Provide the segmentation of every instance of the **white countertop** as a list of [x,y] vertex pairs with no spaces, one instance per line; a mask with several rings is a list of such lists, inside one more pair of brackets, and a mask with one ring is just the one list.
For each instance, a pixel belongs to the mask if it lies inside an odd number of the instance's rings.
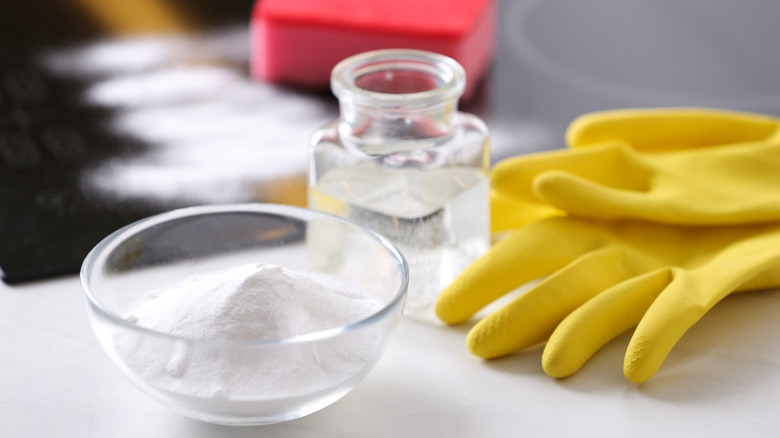
[[101,350],[89,325],[79,280],[76,276],[19,286],[0,285],[0,436],[9,438],[26,437],[377,437],[625,436],[640,437],[677,436],[780,436],[780,292],[770,291],[731,296],[713,310],[681,340],[656,376],[640,386],[629,382],[622,377],[622,355],[629,338],[625,335],[607,346],[576,375],[560,381],[549,377],[541,371],[539,348],[497,360],[484,361],[469,354],[463,341],[467,327],[451,327],[404,319],[380,363],[355,390],[331,406],[302,419],[276,425],[257,427],[216,426],[184,418],[147,397],[126,380]]

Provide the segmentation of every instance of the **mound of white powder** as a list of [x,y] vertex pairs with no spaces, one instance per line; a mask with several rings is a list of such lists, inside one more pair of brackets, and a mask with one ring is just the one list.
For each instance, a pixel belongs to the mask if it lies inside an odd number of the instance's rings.
[[189,278],[169,288],[153,291],[131,309],[126,318],[138,325],[168,334],[190,338],[235,341],[283,339],[311,332],[348,325],[370,316],[381,307],[381,303],[358,288],[332,277],[311,273],[306,274],[284,269],[280,266],[264,264],[249,264],[206,276]]
[[[322,274],[294,272],[275,265],[249,264],[214,274],[188,278],[170,287],[154,290],[130,309],[126,316],[127,320],[145,328],[186,338],[222,341],[250,341],[283,339],[358,322],[379,310],[383,304],[358,288]],[[242,345],[226,347],[222,344],[203,344],[185,340],[159,339],[133,332],[125,333],[115,338],[114,347],[124,363],[143,380],[155,387],[182,396],[218,401],[283,399],[326,389],[350,379],[373,359],[383,333],[367,329],[317,344],[283,344],[258,348]]]

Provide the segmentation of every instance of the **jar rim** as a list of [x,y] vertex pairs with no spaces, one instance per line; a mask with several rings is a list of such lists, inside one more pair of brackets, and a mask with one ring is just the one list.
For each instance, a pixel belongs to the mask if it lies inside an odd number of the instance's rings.
[[[412,49],[385,49],[361,53],[344,59],[333,68],[331,76],[331,89],[339,100],[383,106],[406,106],[418,104],[429,104],[459,97],[464,93],[466,79],[464,68],[456,61],[448,56],[428,51]],[[426,74],[437,81],[435,86],[424,90],[408,92],[386,92],[371,90],[357,84],[359,78],[374,73],[392,70],[415,71],[416,72]]]

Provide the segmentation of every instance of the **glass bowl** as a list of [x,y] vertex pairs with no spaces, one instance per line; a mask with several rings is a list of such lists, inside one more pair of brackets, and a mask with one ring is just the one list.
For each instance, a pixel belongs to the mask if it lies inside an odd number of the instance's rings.
[[[156,215],[129,225],[108,236],[87,255],[80,273],[86,297],[89,317],[100,344],[119,369],[146,394],[186,416],[211,423],[239,425],[270,424],[299,418],[328,406],[347,394],[369,373],[381,355],[402,314],[406,298],[409,273],[406,261],[392,243],[377,233],[341,218],[302,208],[265,204],[190,207]],[[293,271],[325,275],[356,286],[379,302],[370,315],[355,322],[280,339],[259,339],[223,340],[193,336],[179,336],[143,327],[126,316],[133,305],[149,297],[150,291],[210,273],[257,263],[276,265]]]

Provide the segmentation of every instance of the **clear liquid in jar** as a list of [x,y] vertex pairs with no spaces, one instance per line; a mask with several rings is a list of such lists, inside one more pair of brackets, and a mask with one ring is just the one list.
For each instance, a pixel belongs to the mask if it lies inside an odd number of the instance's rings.
[[375,162],[362,162],[352,166],[333,169],[321,177],[314,188],[310,190],[309,207],[347,218],[383,234],[395,244],[407,259],[410,267],[410,280],[406,311],[410,315],[423,315],[430,312],[437,296],[463,269],[487,250],[489,243],[488,181],[485,175],[479,169],[460,167],[424,171],[413,167],[403,168],[387,168]]

